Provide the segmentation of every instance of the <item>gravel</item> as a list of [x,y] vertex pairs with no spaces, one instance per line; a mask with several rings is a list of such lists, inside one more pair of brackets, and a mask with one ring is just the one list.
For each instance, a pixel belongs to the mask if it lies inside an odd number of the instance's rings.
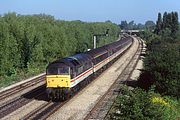
[[[141,72],[142,69],[143,71],[143,62],[144,56],[140,56],[140,58],[136,66],[136,67],[131,76],[130,79],[135,80],[137,80]],[[142,54],[145,54],[146,48],[145,49],[146,46],[143,40],[142,41],[143,43]]]
[[46,102],[47,101],[39,100],[33,100],[33,101],[18,109],[7,116],[2,119],[3,120],[18,120],[22,118],[22,117],[26,115],[32,111]]

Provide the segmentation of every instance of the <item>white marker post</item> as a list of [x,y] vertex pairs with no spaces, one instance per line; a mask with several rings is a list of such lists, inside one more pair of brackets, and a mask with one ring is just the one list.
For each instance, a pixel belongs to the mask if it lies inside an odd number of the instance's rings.
[[94,49],[96,49],[96,35],[93,36],[94,45]]

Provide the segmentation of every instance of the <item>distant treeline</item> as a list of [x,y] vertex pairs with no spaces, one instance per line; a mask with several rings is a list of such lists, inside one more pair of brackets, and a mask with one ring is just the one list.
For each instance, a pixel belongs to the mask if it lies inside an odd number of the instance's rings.
[[129,23],[125,20],[126,21],[121,21],[121,24],[119,25],[121,29],[126,30],[135,30],[133,29],[138,30],[136,29],[140,30],[145,29],[151,30],[154,30],[155,26],[155,23],[153,21],[149,20],[145,22],[145,24],[140,23],[136,24],[134,21],[130,21]]
[[34,73],[44,71],[45,66],[50,62],[56,59],[71,55],[76,53],[85,51],[89,49],[93,48],[93,34],[105,33],[106,29],[109,29],[109,37],[104,37],[98,38],[99,41],[98,46],[102,46],[102,45],[113,41],[117,39],[120,30],[119,26],[110,22],[98,22],[90,23],[79,21],[68,21],[56,20],[51,16],[42,14],[38,15],[18,15],[15,13],[8,13],[0,17],[0,74],[1,84],[3,84],[1,81],[8,82],[8,78],[16,79],[16,76],[24,75],[27,73]]

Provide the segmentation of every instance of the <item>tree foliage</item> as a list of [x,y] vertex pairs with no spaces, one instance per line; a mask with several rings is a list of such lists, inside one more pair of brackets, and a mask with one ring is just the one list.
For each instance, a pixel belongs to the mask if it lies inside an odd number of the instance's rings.
[[119,25],[121,29],[126,30],[144,30],[142,29],[154,30],[155,28],[155,23],[153,21],[149,20],[144,23],[146,24],[142,24],[140,23],[136,24],[134,21],[130,21],[129,23],[126,21],[121,21],[121,24]]
[[158,13],[158,21],[157,19],[156,24],[155,33],[158,34],[159,34],[162,29],[162,23],[163,25],[161,13]]
[[145,25],[144,25],[140,23],[136,24],[134,21],[130,21],[129,23],[126,21],[121,21],[121,24],[119,25],[121,29],[125,30],[129,30],[140,29],[140,30],[145,28]]
[[39,73],[40,71],[44,71],[45,66],[50,62],[56,59],[71,55],[76,53],[83,52],[89,49],[93,48],[93,34],[97,34],[104,33],[109,28],[109,37],[98,38],[99,42],[98,47],[116,40],[120,31],[119,27],[111,22],[98,22],[90,23],[79,21],[71,21],[55,20],[53,16],[43,14],[35,15],[18,15],[15,13],[8,13],[0,17],[0,76],[1,82],[8,80],[3,78],[11,77],[15,75],[23,76],[29,73]]
[[178,14],[177,12],[173,12],[169,13],[165,12],[163,15],[163,19],[160,12],[159,14],[158,12],[158,19],[156,23],[156,27],[155,32],[157,34],[161,34],[166,30],[170,30],[171,32],[171,36],[175,39],[177,33],[179,29]]
[[[165,12],[163,16],[163,22],[161,30],[158,35],[150,32],[144,32],[144,34],[142,34],[143,39],[146,40],[147,46],[147,55],[144,61],[144,65],[145,69],[141,75],[139,80],[139,84],[140,82],[142,88],[148,89],[151,85],[155,85],[156,91],[157,91],[163,95],[168,95],[179,98],[180,96],[180,92],[179,94],[180,88],[180,48],[180,43],[179,39],[174,39],[180,37],[180,33],[179,28],[175,28],[179,25],[177,25],[177,20],[174,18],[178,18],[177,14],[178,13],[174,12],[169,13]],[[157,22],[156,28],[157,26],[158,28],[160,22]],[[158,16],[158,20],[160,20],[160,13]],[[168,19],[171,18],[171,20]]]
[[149,20],[145,22],[145,25],[146,29],[150,30],[154,30],[155,26],[155,23],[153,21]]
[[180,85],[179,81],[180,77],[180,65],[179,67],[180,59],[180,55],[179,50],[180,46],[179,44],[165,43],[161,41],[157,41],[157,40],[155,41],[151,41],[151,42],[148,47],[149,50],[148,57],[146,57],[145,62],[145,69],[148,74],[149,74],[150,80],[148,81],[153,81],[153,85],[154,83],[156,86],[157,91],[165,95],[170,95],[176,97],[180,97],[179,90],[180,92]]

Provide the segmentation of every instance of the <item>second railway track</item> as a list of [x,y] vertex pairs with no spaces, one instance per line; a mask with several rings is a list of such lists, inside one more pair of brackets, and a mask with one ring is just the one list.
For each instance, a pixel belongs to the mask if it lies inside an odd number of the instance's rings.
[[[17,85],[10,86],[10,87],[4,90],[1,90],[0,95],[0,119],[11,113],[19,108],[32,101],[33,99],[34,98],[38,96],[39,94],[44,93],[45,89],[45,85],[42,84],[44,84],[45,74],[39,74],[41,75],[28,79],[27,81],[23,81],[19,83],[17,83]],[[40,86],[36,86],[39,84],[40,82]]]
[[10,96],[12,96],[12,95],[17,93],[23,90],[33,86],[34,85],[41,82],[45,79],[45,75],[44,74],[38,77],[23,83],[13,87],[9,89],[5,90],[1,92],[0,93],[0,101]]
[[37,88],[27,93],[22,96],[19,96],[13,99],[8,101],[0,106],[0,119],[11,113],[21,107],[25,105],[33,100],[34,100],[34,98],[46,97],[45,89],[45,85],[43,86],[37,87]]

